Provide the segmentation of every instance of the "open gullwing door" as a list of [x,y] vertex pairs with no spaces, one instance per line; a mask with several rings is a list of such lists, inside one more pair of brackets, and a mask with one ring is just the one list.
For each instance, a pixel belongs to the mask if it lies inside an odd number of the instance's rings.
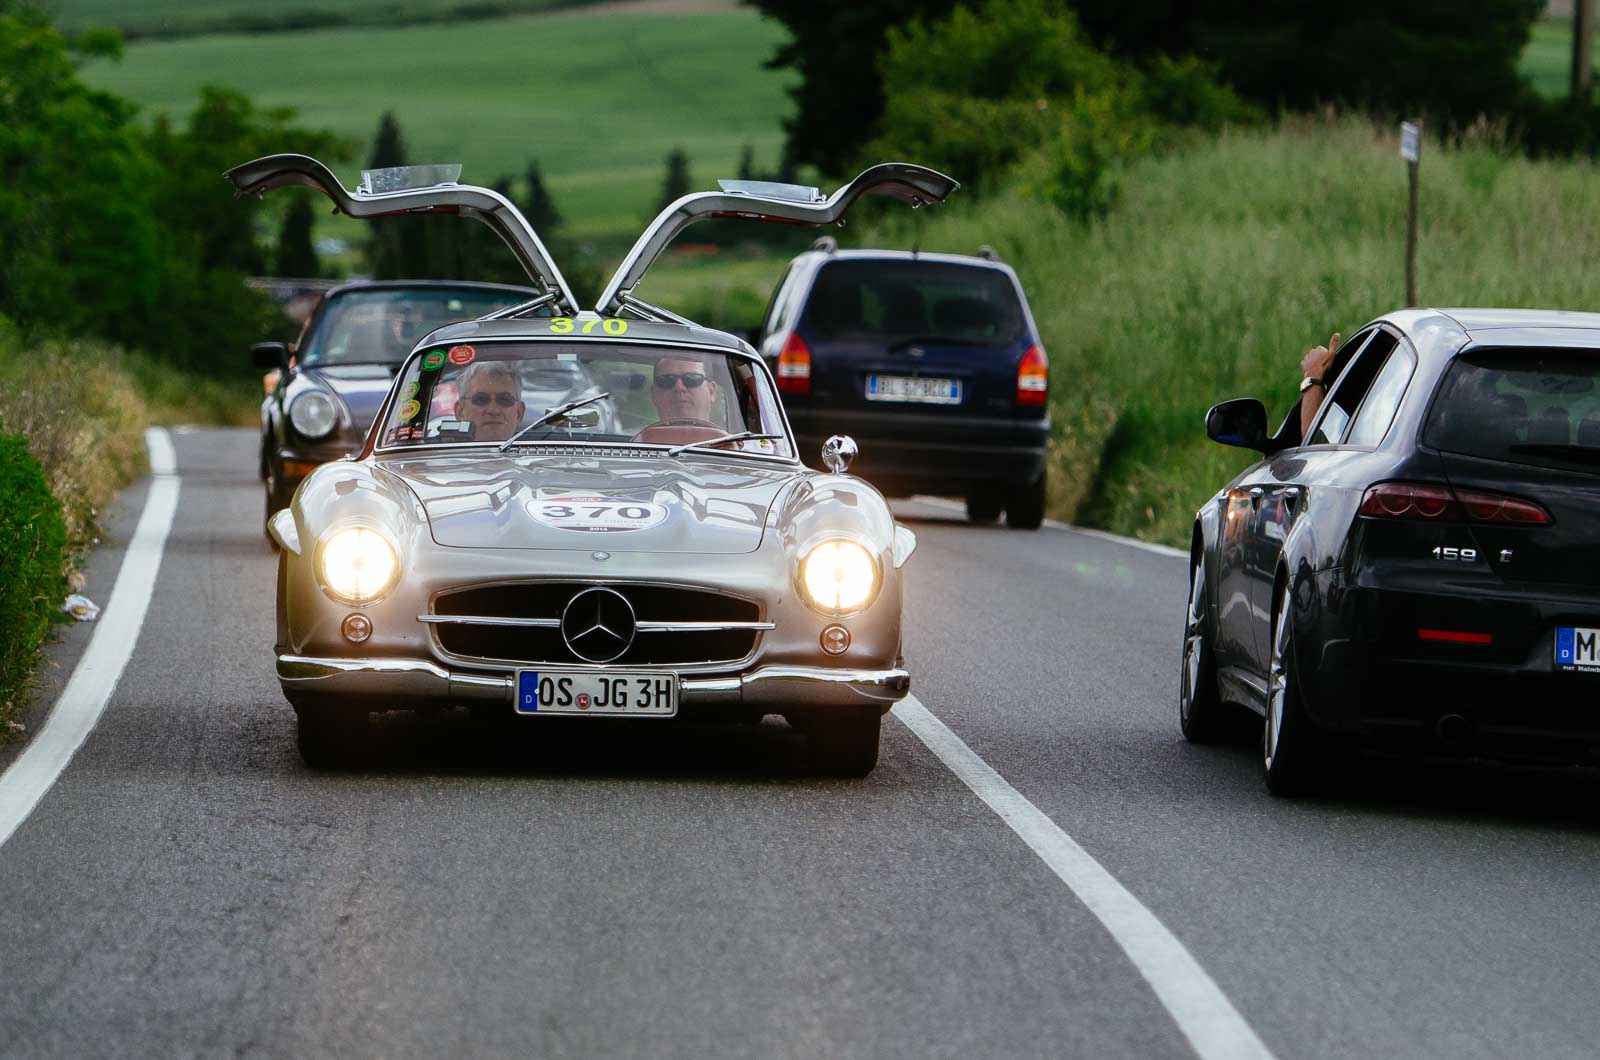
[[719,181],[720,191],[686,195],[663,209],[641,235],[606,286],[595,310],[602,316],[615,316],[627,307],[646,317],[676,317],[634,298],[633,291],[652,264],[681,231],[698,221],[711,218],[740,218],[793,225],[820,226],[840,221],[857,199],[870,194],[889,196],[909,203],[913,208],[941,204],[960,184],[935,170],[906,163],[885,163],[871,167],[830,196],[823,197],[816,188],[758,181]]
[[571,291],[533,227],[511,202],[492,189],[455,183],[460,166],[419,166],[364,171],[362,184],[354,191],[347,190],[327,167],[312,157],[295,154],[278,154],[260,158],[228,170],[224,175],[235,187],[239,195],[260,195],[269,190],[292,185],[314,188],[328,197],[343,215],[364,219],[411,214],[455,214],[476,218],[491,227],[509,247],[542,294],[537,304],[551,303],[556,313],[576,313],[579,307]]

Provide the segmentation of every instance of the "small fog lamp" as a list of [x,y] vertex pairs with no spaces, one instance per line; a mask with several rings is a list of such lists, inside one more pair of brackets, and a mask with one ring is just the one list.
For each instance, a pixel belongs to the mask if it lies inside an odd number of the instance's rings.
[[366,615],[354,613],[345,617],[341,625],[341,629],[345,638],[354,643],[360,643],[366,641],[372,633],[372,622]]
[[829,626],[823,630],[820,640],[822,650],[829,655],[839,655],[848,650],[851,642],[851,635],[845,627],[836,624]]

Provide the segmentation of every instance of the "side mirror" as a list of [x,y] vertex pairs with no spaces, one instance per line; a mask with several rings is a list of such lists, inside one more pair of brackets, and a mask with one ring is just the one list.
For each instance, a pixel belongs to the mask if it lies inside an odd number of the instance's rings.
[[822,446],[821,457],[825,466],[834,474],[844,474],[858,453],[858,446],[851,436],[833,435]]
[[1268,448],[1266,410],[1258,399],[1235,399],[1215,405],[1208,412],[1206,418],[1206,430],[1208,438],[1221,444],[1252,449],[1265,453]]
[[277,368],[287,373],[289,354],[287,345],[282,342],[260,342],[252,345],[251,350],[252,362],[256,368],[267,369]]

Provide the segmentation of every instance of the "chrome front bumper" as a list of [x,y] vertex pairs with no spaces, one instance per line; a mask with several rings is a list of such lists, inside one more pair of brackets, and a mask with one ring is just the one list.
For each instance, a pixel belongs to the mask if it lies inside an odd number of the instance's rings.
[[[451,672],[430,661],[410,659],[340,659],[284,655],[277,658],[277,673],[283,690],[393,701],[398,705],[423,701],[502,702],[510,708],[515,696],[515,676]],[[910,692],[910,674],[903,668],[876,670],[783,666],[765,666],[746,673],[724,676],[679,676],[680,706],[747,706],[779,708],[792,707],[854,707],[875,706],[884,712]]]

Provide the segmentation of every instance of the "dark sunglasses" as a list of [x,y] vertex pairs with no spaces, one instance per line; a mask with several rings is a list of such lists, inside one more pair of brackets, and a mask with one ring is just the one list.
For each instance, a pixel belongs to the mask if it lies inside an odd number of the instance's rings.
[[698,372],[656,374],[654,384],[657,388],[667,390],[673,389],[680,379],[687,389],[697,389],[706,382],[706,375]]
[[492,401],[496,402],[499,406],[508,408],[516,404],[518,397],[510,392],[496,392],[492,394],[484,391],[477,391],[469,399],[474,406],[485,407]]

